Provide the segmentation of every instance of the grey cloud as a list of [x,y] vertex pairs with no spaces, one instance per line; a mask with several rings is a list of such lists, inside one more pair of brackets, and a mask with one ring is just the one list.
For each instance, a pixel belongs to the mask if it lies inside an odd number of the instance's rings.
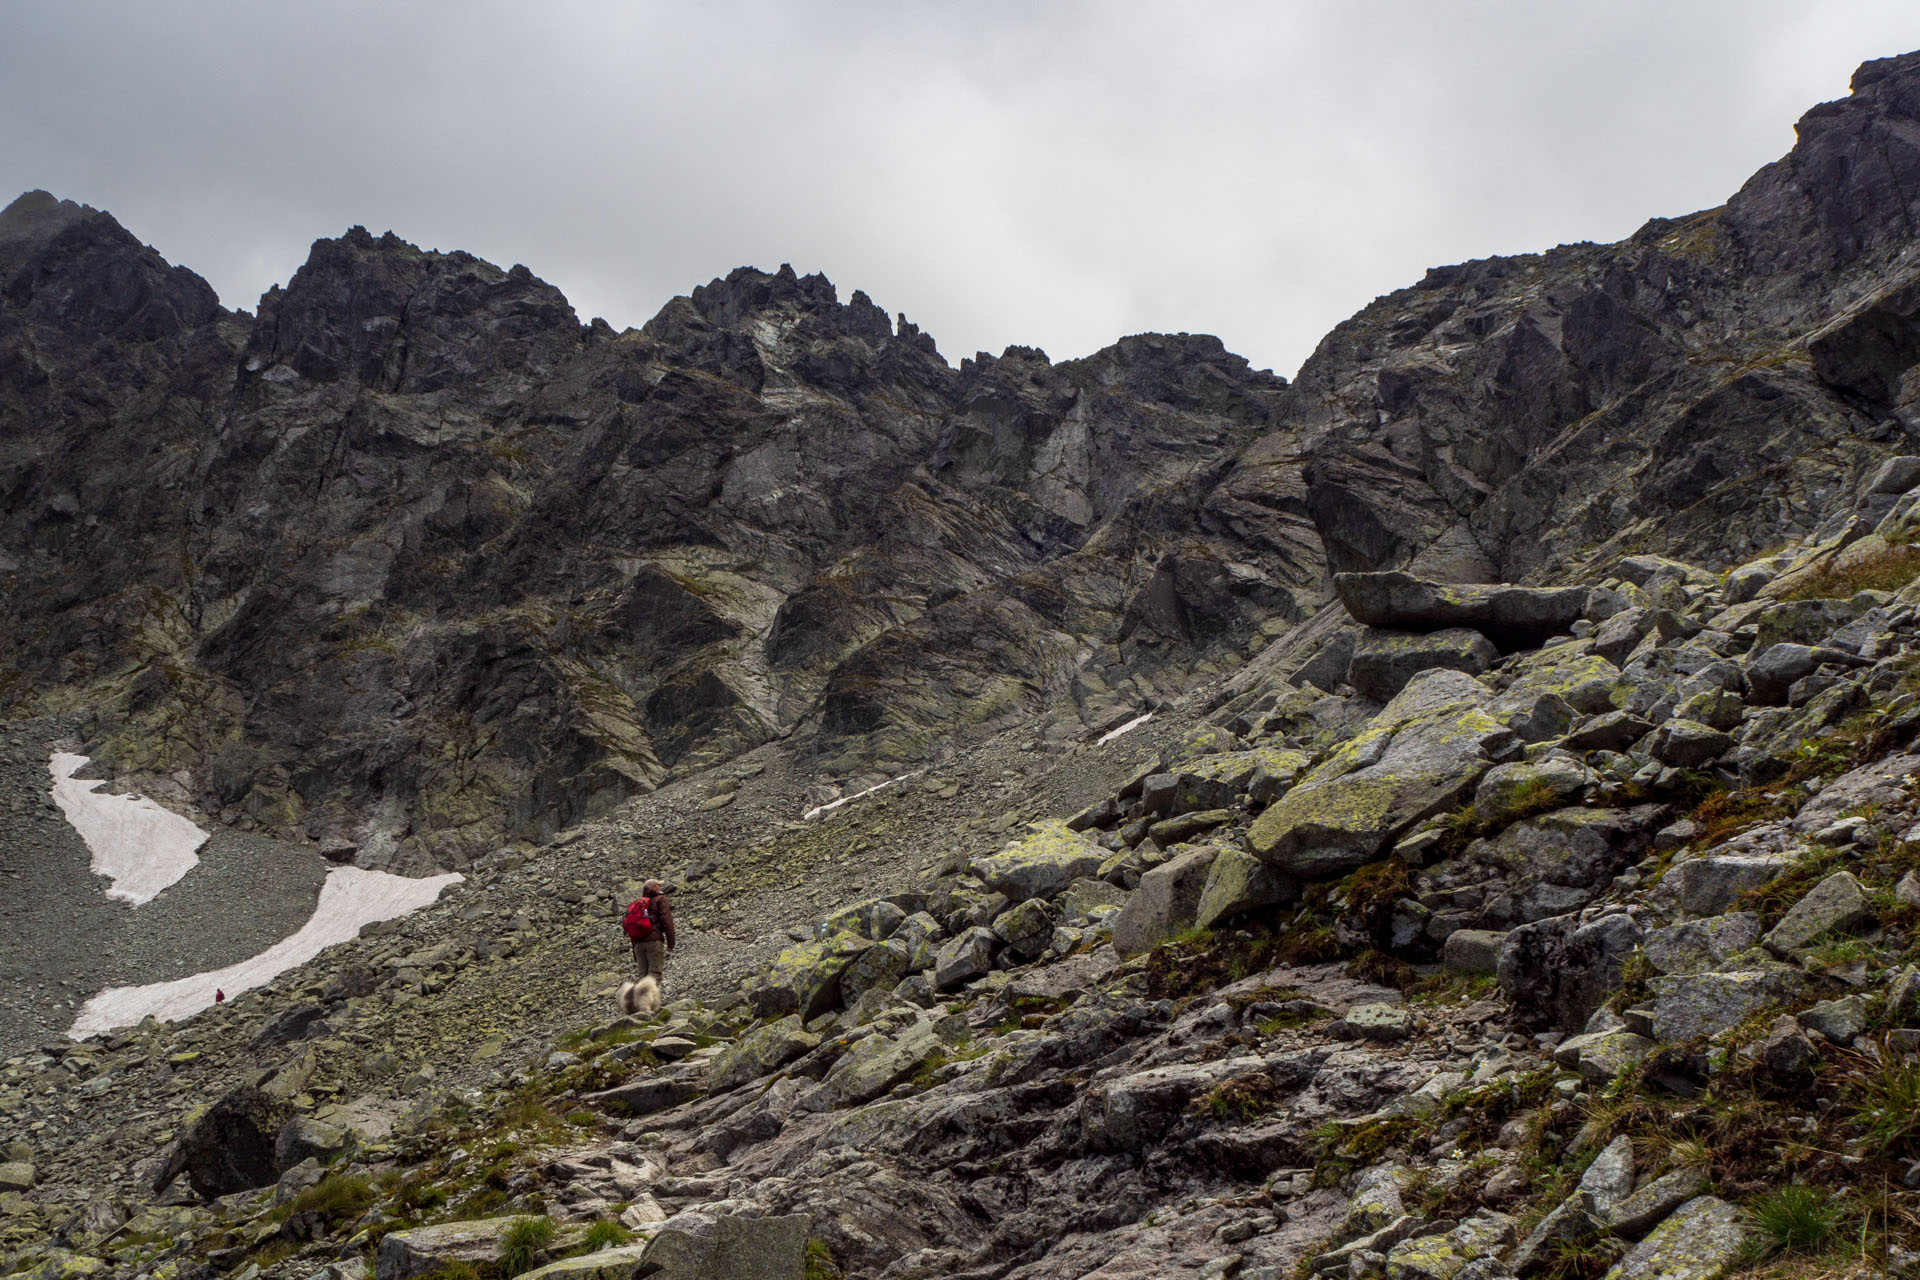
[[1354,3],[1328,4],[337,4],[93,3],[0,7],[0,200],[36,185],[103,207],[242,307],[297,268],[310,241],[356,224],[530,268],[564,288],[582,314],[638,325],[670,296],[742,263],[816,270],[914,317],[952,358],[1018,341],[1077,356],[1139,329],[1212,331],[1256,362],[1290,373],[1324,331],[1379,293],[1414,282],[1428,265],[1627,234],[1646,218],[1714,205],[1791,144],[1791,121],[1813,102],[1841,95],[1857,62],[1920,46],[1920,13],[1894,3]]

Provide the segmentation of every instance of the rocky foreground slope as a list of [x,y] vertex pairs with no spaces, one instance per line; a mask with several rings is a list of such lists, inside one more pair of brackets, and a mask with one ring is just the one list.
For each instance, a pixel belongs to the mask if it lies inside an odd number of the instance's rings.
[[[0,633],[11,779],[63,737],[180,807],[344,861],[469,872],[459,891],[194,1020],[64,1042],[52,1002],[17,1024],[47,1031],[0,1068],[0,1275],[136,1277],[874,1276],[1617,1277],[1906,1273],[1920,1252],[1920,749],[1920,451],[1912,447],[1920,54],[1863,66],[1850,98],[1809,112],[1794,151],[1718,209],[1604,245],[1442,269],[1337,328],[1289,386],[1199,338],[1144,335],[1067,365],[1019,348],[950,368],[914,327],[813,277],[736,271],[625,335],[577,318],[534,276],[353,231],[245,316],[96,212],[34,194],[0,214]],[[615,902],[659,873],[676,881],[684,939],[660,1017],[614,1018]],[[10,859],[58,852],[36,799],[0,810]]]
[[[1282,681],[1217,689],[1146,763],[1070,813],[992,837],[958,833],[896,888],[821,911],[806,898],[792,941],[731,990],[695,964],[701,997],[674,999],[657,1018],[591,1016],[551,1040],[527,1038],[575,984],[583,1012],[606,1008],[617,968],[580,980],[613,924],[573,937],[561,870],[622,849],[617,830],[593,829],[525,864],[484,866],[454,913],[399,922],[207,1017],[11,1059],[0,1079],[0,1109],[20,1135],[1,1235],[13,1270],[39,1275],[355,1275],[972,1276],[1714,1276],[1745,1268],[1895,1273],[1920,1261],[1920,802],[1919,587],[1866,586],[1915,576],[1920,459],[1896,459],[1846,536],[1719,575],[1659,557],[1628,558],[1594,588],[1458,587],[1392,574],[1342,577],[1352,643],[1332,693]],[[1043,771],[1093,784],[1107,743]],[[778,871],[788,903],[834,882]],[[751,901],[739,883],[713,905]]]

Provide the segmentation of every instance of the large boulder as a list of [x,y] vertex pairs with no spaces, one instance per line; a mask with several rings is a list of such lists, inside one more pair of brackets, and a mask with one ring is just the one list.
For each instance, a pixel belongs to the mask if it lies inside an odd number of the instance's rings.
[[1757,705],[1770,706],[1785,705],[1792,685],[1815,669],[1819,662],[1810,646],[1791,643],[1778,643],[1770,646],[1754,657],[1745,670],[1750,692],[1750,700]]
[[1791,966],[1768,964],[1748,968],[1656,977],[1650,983],[1654,991],[1652,1032],[1659,1041],[1673,1043],[1715,1035],[1738,1025],[1760,1011],[1791,999],[1806,983],[1805,973]]
[[1620,675],[1617,665],[1572,643],[1559,643],[1531,654],[1519,655],[1509,660],[1503,671],[1508,682],[1489,709],[1499,719],[1519,715],[1538,719],[1543,700],[1551,700],[1582,716],[1611,710]]
[[382,1238],[376,1254],[376,1280],[404,1280],[459,1263],[472,1264],[497,1262],[501,1255],[502,1240],[507,1231],[525,1218],[512,1216],[506,1217],[450,1222],[389,1232]]
[[1196,923],[1198,908],[1217,849],[1203,848],[1189,852],[1147,872],[1113,923],[1113,946],[1121,956],[1130,956],[1148,950]]
[[1754,912],[1736,912],[1672,925],[1648,931],[1643,947],[1648,962],[1662,974],[1681,974],[1707,971],[1721,967],[1734,956],[1758,943],[1761,935],[1760,917]]
[[919,973],[931,967],[936,956],[942,928],[929,912],[920,911],[908,916],[900,925],[890,940],[906,947],[908,952],[908,973]]
[[711,1090],[717,1094],[769,1073],[818,1045],[821,1037],[805,1029],[799,1016],[794,1014],[756,1028],[728,1043],[712,1061],[708,1078]]
[[1442,961],[1447,972],[1460,975],[1489,975],[1497,973],[1500,951],[1504,947],[1507,935],[1502,931],[1463,929],[1454,931],[1448,935],[1443,946]]
[[1247,845],[1256,856],[1295,876],[1312,879],[1342,875],[1374,859],[1417,822],[1460,804],[1495,761],[1519,749],[1516,735],[1483,710],[1491,695],[1483,685],[1463,673],[1439,670],[1421,673],[1360,732],[1343,743],[1327,759],[1259,816],[1248,832]]
[[1584,924],[1575,913],[1526,924],[1510,932],[1502,945],[1497,970],[1499,982],[1511,1004],[1515,1021],[1537,1030],[1577,1031],[1620,985],[1624,962],[1643,939],[1643,930],[1627,915],[1619,912]]
[[992,970],[996,939],[989,928],[975,926],[964,931],[939,949],[933,967],[933,982],[936,989],[948,990],[984,975]]
[[1620,752],[1636,742],[1654,727],[1650,722],[1625,710],[1613,710],[1594,715],[1569,733],[1564,741],[1569,748],[1580,751],[1606,750]]
[[606,1109],[620,1108],[626,1115],[639,1116],[671,1108],[698,1096],[706,1091],[707,1078],[703,1069],[705,1064],[696,1062],[678,1065],[632,1079],[606,1090],[582,1095],[582,1099]]
[[1796,956],[1824,938],[1856,929],[1874,918],[1873,908],[1858,880],[1849,872],[1839,871],[1826,877],[1796,903],[1763,939],[1768,949],[1781,956]]
[[1207,877],[1195,911],[1195,923],[1201,928],[1210,928],[1218,921],[1246,912],[1294,901],[1300,896],[1300,882],[1264,862],[1238,849],[1221,849],[1208,868]]
[[155,1190],[163,1188],[184,1172],[196,1193],[209,1199],[275,1184],[282,1170],[276,1160],[277,1136],[293,1114],[289,1105],[251,1086],[243,1086],[223,1096],[189,1124],[168,1153],[155,1182]]
[[1419,672],[1437,668],[1455,670],[1475,676],[1487,670],[1498,657],[1497,648],[1479,632],[1464,628],[1451,628],[1433,632],[1392,631],[1369,628],[1361,634],[1349,664],[1347,681],[1360,696],[1382,703],[1392,698]]
[[275,1148],[275,1163],[282,1170],[290,1169],[309,1157],[326,1165],[355,1146],[355,1136],[351,1131],[307,1116],[297,1116],[285,1123],[276,1135]]
[[1733,739],[1727,734],[1709,725],[1677,717],[1662,724],[1655,732],[1650,750],[1655,759],[1675,768],[1696,769],[1718,758],[1734,746]]
[[1122,908],[1129,895],[1127,890],[1099,879],[1086,878],[1075,881],[1061,897],[1059,902],[1063,923],[1080,928]]
[[664,1225],[644,1249],[640,1273],[656,1280],[799,1280],[806,1268],[805,1252],[812,1221],[808,1214],[769,1216],[681,1214]]
[[632,1280],[642,1272],[646,1251],[650,1244],[650,1240],[639,1243],[600,1249],[594,1252],[556,1261],[522,1274],[517,1280]]
[[1372,627],[1425,632],[1464,627],[1483,633],[1504,651],[1536,647],[1553,635],[1564,633],[1586,613],[1588,592],[1585,588],[1535,588],[1501,584],[1450,584],[1427,581],[1402,571],[1335,574],[1334,590],[1353,619]]
[[1740,1258],[1747,1233],[1740,1209],[1713,1196],[1701,1196],[1682,1205],[1607,1273],[1605,1280],[1718,1280],[1729,1273]]
[[[1653,832],[1668,812],[1663,806],[1647,805],[1624,809],[1561,808],[1513,824],[1495,836],[1477,841],[1468,847],[1465,860],[1496,871],[1504,888],[1490,896],[1480,912],[1480,923],[1488,927],[1511,927],[1573,912],[1593,900],[1617,875],[1642,857],[1651,844]],[[1543,787],[1538,794],[1549,801],[1553,794]]]
[[797,1011],[807,1020],[838,1007],[841,999],[841,979],[850,965],[874,944],[858,933],[842,932],[791,947],[781,953],[765,971],[743,985],[746,997],[757,1017],[775,1017]]
[[828,1103],[834,1108],[858,1105],[874,1099],[908,1078],[943,1045],[931,1017],[920,1017],[893,1036],[875,1034],[856,1041],[834,1064],[822,1083]]
[[1230,809],[1215,809],[1189,812],[1151,824],[1147,834],[1160,848],[1168,849],[1180,844],[1192,842],[1195,838],[1231,821],[1234,815]]
[[1302,751],[1275,746],[1205,755],[1180,762],[1166,772],[1153,776],[1151,789],[1143,785],[1143,803],[1149,811],[1171,817],[1196,811],[1230,808],[1243,794],[1258,792],[1255,798],[1269,801],[1309,767],[1312,758]]
[[1670,897],[1681,910],[1691,915],[1716,915],[1726,911],[1748,891],[1766,884],[1783,874],[1792,866],[1792,860],[1784,855],[1724,855],[1693,858],[1675,863],[1662,879],[1659,889],[1661,897]]
[[909,914],[896,903],[884,898],[875,898],[857,902],[841,908],[830,914],[824,922],[824,931],[829,934],[851,931],[876,942],[888,938]]
[[1053,898],[1079,878],[1095,874],[1109,853],[1061,822],[1050,822],[1000,852],[973,860],[970,870],[991,889],[1015,903],[1034,897]]
[[1520,761],[1494,766],[1479,783],[1473,799],[1474,816],[1483,826],[1496,827],[1533,814],[1578,803],[1594,779],[1590,771],[1578,763],[1563,757],[1554,756],[1534,761]]
[[1022,960],[1033,960],[1048,949],[1055,926],[1053,915],[1044,900],[1030,899],[1015,906],[997,918],[991,927],[996,938],[1007,946],[1013,955]]
[[910,972],[913,952],[906,942],[891,938],[877,943],[859,955],[845,970],[841,979],[841,999],[850,1006],[869,990],[890,989]]

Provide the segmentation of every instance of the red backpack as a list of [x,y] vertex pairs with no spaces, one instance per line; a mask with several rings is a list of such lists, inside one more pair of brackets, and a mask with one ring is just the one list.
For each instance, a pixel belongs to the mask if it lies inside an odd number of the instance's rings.
[[627,935],[634,941],[646,941],[651,939],[656,931],[656,924],[652,913],[651,898],[643,897],[629,904],[623,923],[623,927]]

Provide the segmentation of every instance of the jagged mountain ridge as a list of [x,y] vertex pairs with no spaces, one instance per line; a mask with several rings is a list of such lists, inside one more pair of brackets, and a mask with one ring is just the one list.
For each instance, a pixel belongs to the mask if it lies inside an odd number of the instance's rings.
[[661,780],[784,737],[834,780],[890,772],[941,752],[952,735],[1031,721],[1044,741],[1066,741],[1237,664],[1323,607],[1332,570],[1405,566],[1453,580],[1548,577],[1632,548],[1727,565],[1851,510],[1868,475],[1911,431],[1913,228],[1920,56],[1864,65],[1848,98],[1807,113],[1795,149],[1716,211],[1651,224],[1624,242],[1442,268],[1335,328],[1289,386],[1200,337],[1142,335],[1060,366],[1027,348],[948,366],[925,334],[815,276],[741,270],[672,302],[638,332],[581,325],[559,292],[530,274],[364,232],[324,241],[253,317],[221,311],[203,282],[144,248],[107,215],[34,194],[0,219],[4,560],[13,599],[4,694],[14,711],[92,701],[103,759],[226,820],[325,842],[374,866],[458,863],[504,834],[538,837]]

